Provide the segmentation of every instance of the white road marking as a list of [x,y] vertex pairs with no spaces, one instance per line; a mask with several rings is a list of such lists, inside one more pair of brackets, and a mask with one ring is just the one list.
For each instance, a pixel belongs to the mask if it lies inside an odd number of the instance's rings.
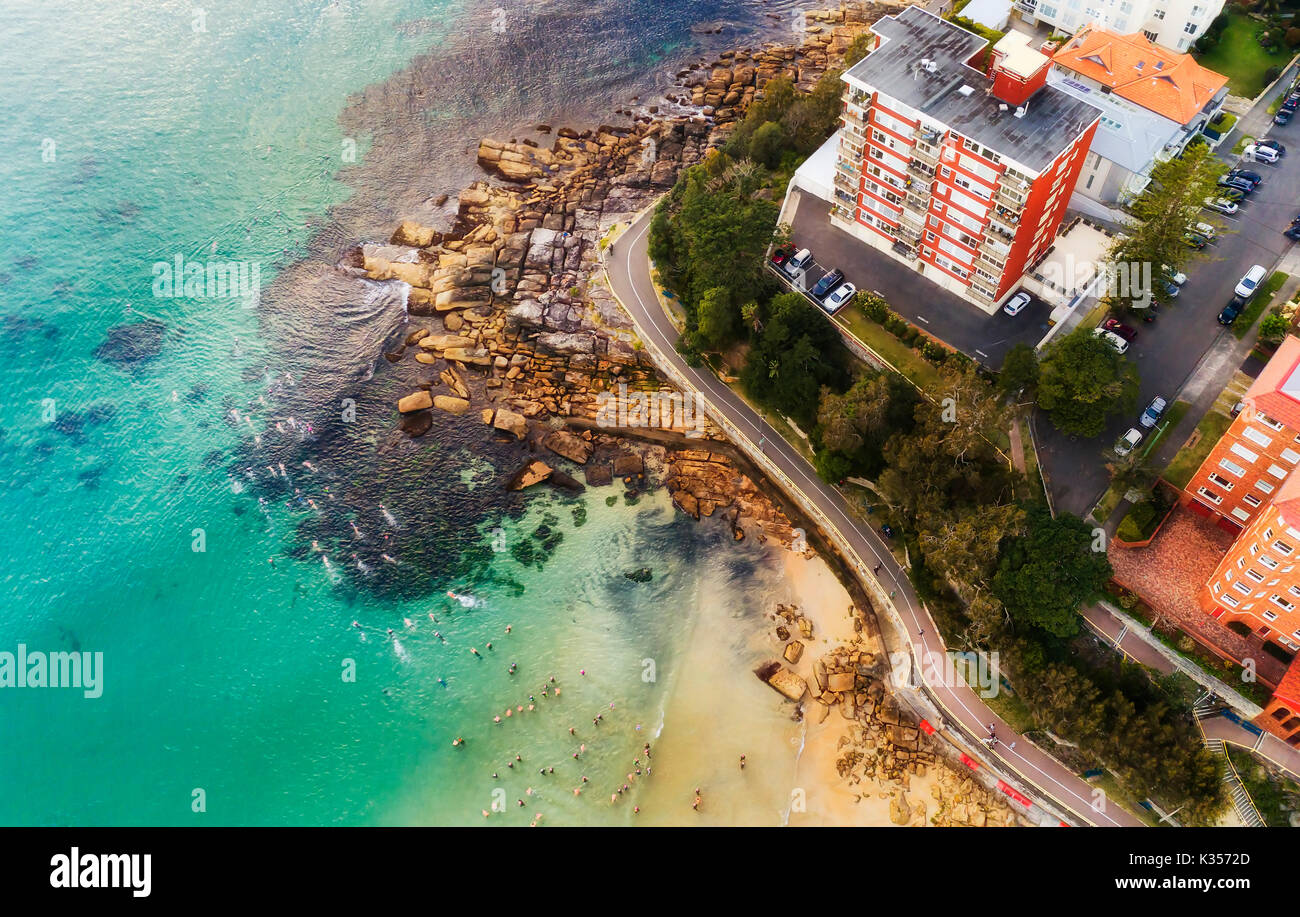
[[[764,439],[777,447],[774,455],[763,450],[792,481],[796,476],[801,479],[800,486],[806,493],[810,490],[822,497],[818,504],[840,531],[854,534],[882,567],[896,591],[902,591],[906,602],[904,609],[911,616],[915,631],[920,632],[928,626],[932,635],[936,626],[928,614],[923,622],[918,616],[909,585],[902,585],[895,575],[895,569],[902,572],[890,552],[886,552],[888,559],[883,558],[858,524],[847,515],[825,485],[818,479],[810,478],[804,468],[806,464],[781,435],[772,430],[774,437]],[[1059,803],[1056,794],[1044,788],[1043,782],[1051,783],[1063,795],[1077,801],[1082,807],[1067,806],[1075,815],[1087,821],[1093,820],[1084,813],[1091,812],[1112,826],[1121,825],[1106,812],[1093,810],[1093,800],[1086,799],[1021,755],[1015,754],[1039,779],[1029,778],[1013,767],[1013,771]],[[678,369],[694,382],[699,390],[715,396],[742,417],[747,411],[756,415],[762,423],[767,423],[715,377],[687,367]],[[986,714],[976,713],[952,687],[931,684],[930,688],[936,695],[947,698],[950,706],[959,706],[976,724],[963,723],[970,731],[983,727],[983,715],[992,715],[1005,729],[1015,732],[985,706]],[[648,321],[653,314],[647,307],[631,274],[631,258],[625,261],[625,273],[628,286]],[[645,333],[651,334],[666,355],[676,353],[675,348],[652,319]],[[645,225],[630,241],[625,253],[649,230],[650,221],[645,219]],[[907,636],[910,645],[916,646],[910,629]],[[1009,764],[1000,753],[993,756],[1004,764]],[[921,650],[928,652],[922,637]],[[762,425],[756,421],[755,429],[761,431]],[[705,398],[705,406],[710,406],[710,398]],[[783,459],[785,467],[775,459]]]

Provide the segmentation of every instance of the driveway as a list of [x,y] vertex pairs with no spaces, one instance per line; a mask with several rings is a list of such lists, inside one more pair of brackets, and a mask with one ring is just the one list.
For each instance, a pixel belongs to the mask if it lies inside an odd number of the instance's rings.
[[830,203],[803,192],[792,217],[794,245],[811,250],[817,264],[808,271],[806,282],[809,288],[826,272],[838,267],[858,289],[882,293],[892,310],[947,345],[964,352],[991,369],[1000,369],[1005,354],[1017,341],[1035,345],[1048,330],[1049,305],[1036,298],[1021,314],[1011,318],[1000,311],[991,316],[928,279],[831,224]]
[[[1218,239],[1184,269],[1189,277],[1178,299],[1162,312],[1156,323],[1139,325],[1139,334],[1126,356],[1137,363],[1141,379],[1139,401],[1132,414],[1117,415],[1098,439],[1084,440],[1059,433],[1043,415],[1036,424],[1040,458],[1057,509],[1085,515],[1109,486],[1109,475],[1104,466],[1111,444],[1134,423],[1144,406],[1158,394],[1172,403],[1196,371],[1214,374],[1214,379],[1197,378],[1198,390],[1211,391],[1210,402],[1245,359],[1255,340],[1253,331],[1239,341],[1215,320],[1243,274],[1255,263],[1271,270],[1294,244],[1281,234],[1300,208],[1300,120],[1280,128],[1269,121],[1267,135],[1291,148],[1277,164],[1245,163],[1241,166],[1259,173],[1264,180],[1234,217],[1218,216],[1224,228]],[[1168,431],[1166,444],[1183,442],[1200,418],[1198,411],[1190,411],[1179,429]],[[1219,150],[1224,161],[1236,166],[1229,139]],[[1285,79],[1257,109],[1266,109],[1268,103],[1290,85]]]

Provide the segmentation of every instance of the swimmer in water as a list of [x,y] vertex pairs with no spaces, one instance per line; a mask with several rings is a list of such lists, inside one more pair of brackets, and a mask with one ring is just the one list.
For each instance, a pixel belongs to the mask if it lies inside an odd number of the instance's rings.
[[354,533],[354,537],[359,539],[364,537],[354,522],[349,522],[349,524],[352,529]]
[[415,629],[415,623],[409,618],[405,618],[403,619],[405,626],[409,629]]
[[303,461],[302,464],[306,468],[313,473],[316,473],[317,471],[316,467],[309,461]]
[[381,554],[381,559],[386,563],[392,564],[396,564],[398,562],[388,554],[384,553],[385,554]]
[[322,550],[319,545],[318,541],[313,540],[311,544],[313,551],[319,552]]

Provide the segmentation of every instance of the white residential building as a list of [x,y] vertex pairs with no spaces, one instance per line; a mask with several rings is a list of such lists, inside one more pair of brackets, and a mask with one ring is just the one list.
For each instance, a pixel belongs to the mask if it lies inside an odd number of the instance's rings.
[[1070,34],[1087,25],[1100,25],[1120,33],[1141,33],[1155,43],[1179,52],[1187,51],[1224,7],[1224,0],[1015,0],[1013,9],[1025,22],[1047,24],[1057,31]]
[[1102,117],[1075,191],[1104,204],[1123,202],[1141,192],[1149,182],[1151,170],[1157,162],[1179,155],[1189,142],[1220,110],[1227,95],[1227,78],[1201,66],[1188,54],[1169,51],[1137,33],[1125,35],[1099,27],[1085,27],[1055,52],[1047,84],[1102,109]]

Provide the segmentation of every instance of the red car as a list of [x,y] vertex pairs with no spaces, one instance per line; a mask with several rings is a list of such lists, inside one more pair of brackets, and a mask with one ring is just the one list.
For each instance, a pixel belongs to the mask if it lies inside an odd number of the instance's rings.
[[795,252],[795,246],[792,244],[787,244],[777,248],[773,253],[771,257],[772,263],[779,266],[784,264]]
[[1113,332],[1126,340],[1131,342],[1137,335],[1137,330],[1121,322],[1115,318],[1107,318],[1102,326],[1105,330]]

